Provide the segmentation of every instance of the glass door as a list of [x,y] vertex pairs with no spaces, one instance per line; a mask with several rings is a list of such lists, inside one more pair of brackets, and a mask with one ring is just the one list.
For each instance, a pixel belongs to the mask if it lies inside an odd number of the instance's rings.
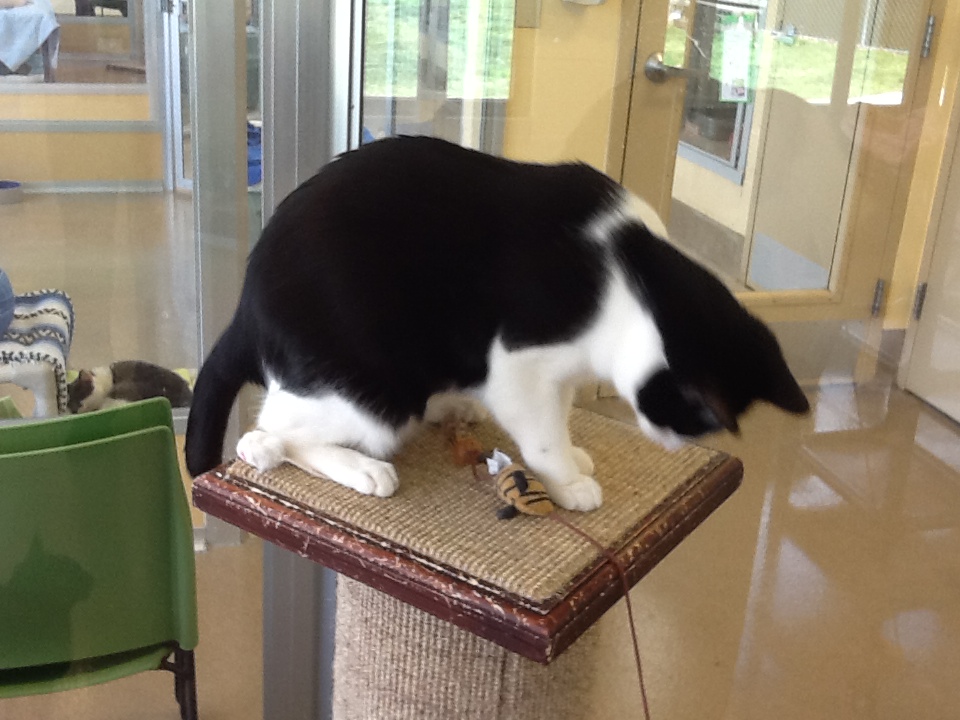
[[[870,371],[861,350],[877,351],[880,330],[873,318],[880,314],[902,225],[931,65],[924,62],[923,37],[930,6],[929,0],[859,2],[852,0],[812,3],[801,0],[748,0],[732,2],[672,0],[643,6],[637,73],[623,171],[624,183],[655,204],[668,222],[671,238],[681,249],[714,269],[762,318],[786,323],[778,328],[792,360],[806,380],[848,378]],[[651,151],[650,133],[677,145],[674,152]]]
[[856,2],[667,0],[584,6],[500,0],[373,0],[365,5],[362,140],[402,133],[434,135],[508,157],[538,161],[583,160],[607,172],[653,204],[668,222],[673,242],[721,276],[762,318],[775,323],[797,372],[809,381],[871,375],[881,330],[877,321],[903,219],[929,75],[920,51],[930,0]]

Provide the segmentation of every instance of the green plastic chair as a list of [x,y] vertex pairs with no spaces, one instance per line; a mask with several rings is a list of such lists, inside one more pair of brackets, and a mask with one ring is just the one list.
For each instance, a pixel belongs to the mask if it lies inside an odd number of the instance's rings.
[[0,420],[7,419],[20,419],[22,416],[12,398],[8,396],[0,397]]
[[197,718],[194,652],[198,636],[195,571],[191,517],[180,474],[169,403],[160,398],[99,412],[0,428],[0,698],[60,691],[104,682],[147,670],[164,669],[174,672],[176,697],[183,720]]
[[131,432],[158,426],[167,427],[173,432],[172,410],[168,401],[160,397],[120,406],[107,410],[76,415],[66,415],[42,421],[30,419],[0,428],[0,454],[60,447],[109,438]]

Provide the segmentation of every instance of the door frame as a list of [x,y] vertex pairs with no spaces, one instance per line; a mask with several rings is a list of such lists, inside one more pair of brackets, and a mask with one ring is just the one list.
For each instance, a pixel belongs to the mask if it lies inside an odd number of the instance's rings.
[[[263,218],[264,224],[287,195],[338,154],[360,145],[362,49],[358,34],[362,33],[363,4],[362,0],[261,0],[261,81],[263,105]],[[321,720],[332,716],[333,661],[337,574],[267,542],[263,545],[263,718],[271,720],[299,717]],[[253,404],[241,401],[240,416],[249,421]]]
[[[930,213],[923,244],[917,280],[915,287],[928,282],[942,227],[945,220],[944,215],[947,197],[947,191],[952,178],[960,184],[960,158],[958,154],[960,142],[960,92],[955,91],[953,101],[947,110],[948,116],[937,178],[934,184],[930,207]],[[915,306],[910,315],[905,335],[903,350],[897,372],[897,385],[909,391],[909,379],[917,337],[923,318],[916,318]]]
[[184,133],[181,77],[188,68],[183,68],[181,64],[181,39],[179,29],[182,20],[189,24],[189,0],[172,0],[161,7],[163,56],[162,71],[162,87],[165,100],[163,125],[165,164],[165,189],[191,191],[193,186],[193,178],[187,178],[185,171],[187,166],[192,164],[192,157],[185,157],[183,141]]

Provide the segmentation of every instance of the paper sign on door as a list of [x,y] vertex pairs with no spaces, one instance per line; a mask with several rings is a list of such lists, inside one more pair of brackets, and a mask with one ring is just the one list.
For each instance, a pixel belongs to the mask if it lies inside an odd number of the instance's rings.
[[755,36],[754,29],[756,27],[757,13],[745,12],[723,13],[719,18],[722,54],[720,100],[727,102],[737,102],[744,103],[752,101],[756,67],[754,61]]

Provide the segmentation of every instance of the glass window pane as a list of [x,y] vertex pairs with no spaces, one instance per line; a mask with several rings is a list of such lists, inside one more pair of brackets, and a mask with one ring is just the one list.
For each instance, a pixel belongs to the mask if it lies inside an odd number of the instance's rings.
[[495,116],[501,116],[509,92],[513,37],[514,0],[446,0],[421,2],[417,0],[373,0],[366,5],[363,125],[363,141],[396,134],[427,134],[445,138],[466,146],[498,151],[495,131],[491,125]]
[[[167,170],[174,160],[165,153],[174,146],[175,127],[162,118],[153,100],[165,92],[190,106],[181,90],[185,72],[176,57],[145,53],[144,2],[137,0],[35,0],[23,7],[3,11],[7,29],[25,41],[29,19],[49,46],[48,73],[21,65],[0,79],[0,179],[21,184],[24,193],[18,203],[0,206],[4,243],[0,261],[18,294],[53,287],[71,296],[77,322],[65,361],[70,380],[82,369],[109,368],[112,362],[130,360],[152,363],[191,376],[197,365],[197,296],[191,195],[174,191]],[[164,34],[178,25],[153,18],[148,27],[156,34],[154,47],[175,47]]]

